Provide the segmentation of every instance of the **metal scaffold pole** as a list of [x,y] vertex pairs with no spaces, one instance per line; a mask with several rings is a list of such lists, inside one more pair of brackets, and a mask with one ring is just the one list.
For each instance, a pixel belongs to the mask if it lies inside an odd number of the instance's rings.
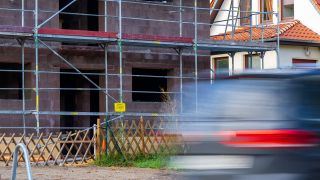
[[[22,109],[23,113],[22,117],[23,125],[23,132],[26,136],[26,127],[25,110],[26,110],[25,105],[26,101],[25,103],[25,41],[24,39],[20,41],[21,49],[21,60],[22,78]],[[24,14],[25,8],[25,4],[24,0],[22,0],[21,3],[21,11],[22,9],[21,16],[21,26],[24,27],[25,25],[25,12]]]
[[[178,52],[179,56],[179,66],[180,64],[179,70],[180,70],[179,74],[180,80],[180,113],[183,113],[183,64],[182,49],[180,48]],[[183,10],[182,7],[182,0],[179,1],[179,7],[180,5],[179,10],[179,36],[182,37],[183,35],[183,27],[182,10]]]
[[[106,132],[105,139],[106,143],[108,143],[108,131],[107,127],[109,119],[108,120],[109,110],[108,90],[109,86],[108,85],[108,44],[105,44],[104,46],[105,64],[105,90],[106,94],[105,95],[105,110],[106,112],[105,121],[104,123],[106,124],[105,129],[106,127],[105,132]],[[107,0],[104,0],[104,31],[107,32],[108,30],[108,7]],[[108,149],[106,146],[106,153],[108,153]]]
[[[249,15],[250,19],[250,41],[251,43],[253,39],[252,35],[253,31],[252,33],[253,28],[252,30],[253,22],[253,15],[252,17],[253,11],[253,6],[252,8],[253,5],[252,0],[250,0],[250,17]],[[249,61],[252,65],[252,52],[250,52],[249,55]]]
[[[105,56],[105,93],[106,91],[105,98],[105,109],[106,113],[105,120],[106,125],[107,125],[109,118],[108,120],[109,110],[108,91],[108,44],[105,44],[104,48]],[[105,140],[108,144],[108,130],[106,127],[105,132],[106,132],[105,139]],[[106,25],[105,27],[105,31],[107,31]],[[108,151],[108,149],[106,149],[106,154]]]
[[231,52],[230,54],[229,52],[229,55],[231,58],[232,63],[230,64],[232,64],[231,73],[228,74],[233,75],[235,74],[235,52]]
[[25,25],[25,0],[21,0],[21,26],[24,27]]
[[253,28],[252,30],[253,24],[253,15],[252,17],[253,13],[253,4],[252,0],[250,0],[250,15],[249,16],[250,20],[249,18],[250,22],[250,43],[252,40],[252,35],[253,31],[252,33]]
[[[122,41],[122,0],[118,0],[119,2],[119,30],[118,39],[119,57],[119,87],[119,102],[122,103],[123,103],[123,66],[122,68],[123,64],[122,65],[123,58]],[[123,142],[125,141],[124,132],[124,125],[123,118],[120,118],[121,126],[121,141]],[[124,113],[121,113],[121,117],[122,115]]]
[[106,33],[108,30],[108,3],[107,5],[108,0],[104,0],[104,29]]
[[[104,48],[105,58],[105,92],[106,90],[105,99],[105,105],[106,115],[108,115],[109,110],[108,105],[109,107],[108,94],[108,44],[105,44]],[[108,30],[108,21],[107,14],[108,16],[107,7],[108,9],[107,4],[107,0],[104,0],[104,31],[107,32]],[[107,118],[106,119],[107,121]]]
[[280,4],[281,6],[280,0],[277,0],[277,14],[276,12],[277,20],[277,51],[276,49],[277,57],[277,69],[278,69],[282,68],[280,66],[280,17],[281,19],[280,12]]
[[[233,27],[237,25],[234,24],[234,0],[231,0],[231,13],[232,19],[231,17],[232,21],[231,25],[232,23],[231,27],[232,25],[231,29],[233,30],[231,30],[232,34],[232,41],[234,41],[234,35],[235,33],[233,29],[235,28]],[[228,29],[228,25],[227,23],[227,27]]]
[[265,9],[264,11],[265,7],[265,5],[263,2],[261,6],[263,7],[261,7],[262,11],[262,14],[259,16],[262,16],[261,21],[262,29],[261,38],[263,43],[264,41],[264,23]]
[[26,103],[25,98],[25,43],[23,39],[21,42],[21,62],[22,66],[21,64],[22,72],[22,105],[23,117],[22,115],[23,120],[23,124],[24,130],[23,128],[23,133],[26,134],[26,125],[25,112],[26,108],[25,103]]
[[182,53],[182,49],[179,49],[178,51],[179,57],[179,61],[180,69],[179,67],[180,73],[179,73],[180,75],[180,113],[183,113],[183,60]]
[[180,0],[179,3],[179,36],[182,37],[183,33],[183,26],[182,11],[183,13],[182,4],[182,0]]
[[263,50],[261,53],[260,51],[260,55],[259,53],[260,57],[261,68],[263,71],[264,67],[264,59],[265,53]]
[[39,111],[39,47],[38,30],[38,18],[39,14],[38,9],[39,7],[38,0],[35,0],[35,26],[34,33],[35,51],[35,77],[36,85],[35,90],[36,94],[35,103],[35,110],[36,124],[36,128],[37,134],[38,136],[40,132],[40,128]]
[[123,100],[123,70],[122,63],[123,58],[122,45],[122,0],[119,0],[119,33],[118,38],[119,38],[118,42],[119,54],[119,81],[120,86],[119,91],[119,100],[122,104]]
[[194,54],[195,74],[195,106],[196,106],[195,109],[197,113],[198,111],[198,26],[197,28],[198,23],[198,19],[197,14],[198,16],[197,7],[197,0],[194,0],[194,15],[195,13],[194,19],[195,17],[194,22]]

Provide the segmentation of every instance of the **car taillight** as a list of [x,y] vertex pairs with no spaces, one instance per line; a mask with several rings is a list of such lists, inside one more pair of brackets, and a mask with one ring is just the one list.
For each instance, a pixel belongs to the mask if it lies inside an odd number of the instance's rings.
[[246,148],[295,148],[310,147],[317,146],[319,141],[318,137],[317,137],[316,133],[308,131],[300,130],[241,130],[237,131],[224,131],[219,134],[221,138],[221,143],[228,146]]

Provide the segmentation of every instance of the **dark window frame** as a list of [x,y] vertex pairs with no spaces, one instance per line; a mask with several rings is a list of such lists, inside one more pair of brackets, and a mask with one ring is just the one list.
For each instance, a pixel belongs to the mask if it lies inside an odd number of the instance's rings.
[[[252,64],[254,62],[251,62],[251,65],[249,64],[250,56],[249,54],[246,54],[244,60],[244,69],[253,69]],[[259,61],[260,59],[260,58],[258,54],[252,54],[252,57],[259,57]],[[261,70],[261,63],[262,63],[260,60],[259,64],[260,62],[260,66],[259,70]]]
[[[281,20],[290,20],[294,19],[294,13],[293,16],[288,17],[284,17],[284,0],[281,0],[281,8],[280,6],[281,10],[280,8],[281,14]],[[293,5],[294,7],[294,2]]]
[[[229,66],[230,66],[229,61],[229,57],[227,56],[223,56],[225,57],[218,57],[213,59],[214,63],[214,78],[220,77],[220,76],[224,77],[225,76],[229,76],[229,71],[230,71]],[[223,71],[222,74],[218,73],[217,64],[218,66],[218,61],[227,61],[228,65],[227,72],[224,73]],[[226,75],[227,73],[228,75]]]
[[[169,88],[168,78],[165,77],[169,75],[170,69],[164,69],[142,68],[137,68],[133,67],[132,70],[132,101],[135,102],[163,102],[162,95],[164,95],[160,92],[167,92]],[[157,77],[144,77],[147,76],[160,76],[159,78]],[[148,83],[149,87],[143,85]],[[151,92],[156,92],[154,93],[149,93]],[[145,92],[142,91],[147,91]]]
[[22,65],[18,63],[11,63],[1,62],[0,65],[0,69],[3,71],[0,71],[0,88],[9,88],[0,90],[0,99],[3,100],[22,100],[22,75],[21,68],[22,70]]
[[[261,22],[266,23],[272,23],[273,21],[273,14],[261,14],[260,17],[260,22],[263,23]],[[272,8],[271,10],[273,11],[273,0],[260,0],[260,8],[259,8],[261,13],[264,12],[272,12],[270,11],[263,11],[262,7],[262,3],[264,3],[266,1],[271,1],[271,8]],[[267,18],[267,15],[269,15],[272,17],[269,19],[264,19],[265,15]],[[263,7],[266,8],[266,6]]]
[[292,67],[295,69],[303,69],[316,68],[318,61],[319,60],[309,59],[305,59],[293,58],[292,61]]
[[250,12],[242,12],[245,11],[250,11],[251,7],[250,9],[251,2],[250,1],[252,0],[247,0],[243,1],[240,1],[240,5],[239,3],[240,9],[240,24],[241,26],[248,25],[249,25],[251,20],[250,16]]

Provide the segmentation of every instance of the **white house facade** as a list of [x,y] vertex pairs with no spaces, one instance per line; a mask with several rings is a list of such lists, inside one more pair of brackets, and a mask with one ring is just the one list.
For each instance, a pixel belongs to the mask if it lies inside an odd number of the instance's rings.
[[[234,55],[234,63],[232,63],[232,59],[230,55],[226,54],[214,54],[211,58],[211,67],[215,72],[228,73],[230,74],[240,72],[246,69],[264,69],[285,68],[320,67],[320,0],[233,0],[215,0],[221,3],[215,3],[215,9],[228,9],[232,2],[234,7],[238,7],[241,11],[234,16],[234,24],[236,27],[231,39],[231,33],[232,27],[225,29],[222,24],[226,25],[227,22],[222,20],[228,19],[228,11],[216,11],[211,20],[212,25],[211,30],[211,36],[213,40],[230,41],[246,41],[248,37],[248,32],[244,29],[250,25],[258,28],[252,28],[253,33],[258,41],[262,36],[266,41],[277,38],[277,30],[261,31],[261,27],[273,27],[279,19],[280,38],[279,63],[277,60],[277,51],[272,51],[263,53],[259,52],[239,52]],[[246,16],[245,11],[261,12],[252,16],[252,20],[242,18]],[[268,14],[269,11],[278,12],[281,14],[278,18],[276,14]]]

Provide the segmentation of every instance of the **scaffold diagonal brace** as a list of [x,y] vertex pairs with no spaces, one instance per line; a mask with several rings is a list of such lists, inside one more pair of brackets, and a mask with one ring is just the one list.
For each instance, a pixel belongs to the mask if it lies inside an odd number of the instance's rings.
[[74,0],[72,1],[62,8],[47,19],[35,28],[39,29],[40,28],[56,16],[58,15],[67,8],[77,1],[79,0]]
[[40,43],[42,44],[52,52],[63,61],[72,68],[76,71],[88,81],[97,88],[97,89],[102,91],[112,99],[116,102],[118,102],[114,97],[107,93],[107,91],[102,88],[93,81],[86,75],[82,73],[82,72],[66,59],[60,55],[60,54],[45,43],[43,41],[39,40]]

